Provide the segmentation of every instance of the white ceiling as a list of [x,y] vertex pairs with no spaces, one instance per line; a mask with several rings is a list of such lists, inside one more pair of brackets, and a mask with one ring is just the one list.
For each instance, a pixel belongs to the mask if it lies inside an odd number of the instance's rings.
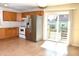
[[[25,4],[21,3],[0,3],[0,6],[5,8],[9,8],[21,11],[31,9],[36,8],[36,5]],[[7,4],[9,6],[4,6],[4,4]]]
[[[23,1],[23,0],[20,1],[20,0],[19,0],[20,3],[18,3],[16,2],[16,3],[11,3],[11,2],[8,2],[8,3],[6,2],[8,4],[8,6],[6,6],[6,7],[4,5],[5,4],[4,2],[3,3],[0,3],[0,5],[1,7],[5,7],[5,8],[11,8],[11,9],[14,9],[19,11],[25,11],[26,10],[27,11],[27,10],[32,10],[32,9],[40,9],[40,8],[38,8],[38,6],[40,2],[41,4],[47,4],[47,6],[55,6],[55,5],[67,4],[67,3],[72,3],[69,0],[67,1],[67,0],[66,1],[65,0],[62,0],[62,1],[58,0],[56,2],[55,0],[26,0],[26,2],[23,3],[22,1]],[[10,1],[13,1],[13,0]],[[22,2],[22,3],[21,3]]]

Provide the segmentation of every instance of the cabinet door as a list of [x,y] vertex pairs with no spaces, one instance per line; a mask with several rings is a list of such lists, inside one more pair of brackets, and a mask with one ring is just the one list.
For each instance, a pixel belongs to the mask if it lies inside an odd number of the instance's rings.
[[19,29],[17,28],[1,28],[0,31],[0,39],[3,39],[15,37],[19,36]]
[[32,12],[26,12],[22,13],[22,18],[26,18],[24,17],[28,16],[32,15]]
[[44,12],[42,11],[35,11],[34,14],[39,16],[43,16],[44,14]]
[[22,13],[22,18],[25,18],[26,17],[26,13]]
[[0,39],[4,39],[5,38],[4,35],[5,37],[4,29],[2,28],[0,28]]
[[15,37],[19,35],[18,32],[18,28],[6,28],[5,31],[5,38],[10,38]]
[[19,30],[18,28],[12,28],[12,37],[15,37],[19,35],[19,32],[18,34]]
[[3,20],[6,21],[16,21],[16,13],[15,12],[3,11]]
[[8,28],[3,29],[5,30],[5,38],[10,38],[12,35],[12,33],[10,29]]
[[[11,16],[10,13],[5,11],[3,11],[3,20],[5,21],[10,20],[10,17]],[[9,15],[10,15],[10,16],[9,16]]]
[[17,16],[15,12],[11,12],[11,21],[16,21],[16,16]]
[[22,13],[17,13],[17,21],[22,21],[23,20],[22,17]]

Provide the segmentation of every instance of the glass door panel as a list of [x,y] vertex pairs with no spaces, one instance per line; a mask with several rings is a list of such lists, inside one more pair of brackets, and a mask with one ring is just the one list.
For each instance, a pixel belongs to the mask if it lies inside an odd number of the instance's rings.
[[66,14],[62,15],[59,15],[59,31],[62,32],[67,32],[68,26],[68,15]]
[[56,30],[57,32],[56,28],[57,16],[55,15],[51,15],[49,16],[48,17],[48,38],[51,39],[53,38],[54,39],[55,35],[54,37]]
[[68,27],[68,17],[69,19],[68,14],[62,14],[64,15],[59,15],[59,32],[61,32],[61,40],[67,40]]

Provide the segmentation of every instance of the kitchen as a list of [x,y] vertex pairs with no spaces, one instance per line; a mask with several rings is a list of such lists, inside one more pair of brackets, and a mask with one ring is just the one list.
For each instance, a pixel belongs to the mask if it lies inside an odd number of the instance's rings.
[[[1,17],[0,18],[3,18],[1,19],[1,23],[0,30],[1,28],[0,32],[0,36],[1,34],[0,39],[1,39],[15,37],[20,37],[25,39],[25,37],[24,38],[22,33],[25,33],[25,30],[27,26],[26,26],[28,21],[26,21],[30,19],[26,16],[32,16],[30,15],[35,16],[42,16],[43,18],[43,11],[39,11],[27,12],[21,12],[23,13],[18,12],[10,11],[12,10],[8,11],[0,10],[0,13]],[[23,35],[25,36],[25,34]],[[27,18],[28,18],[28,19],[27,20]],[[2,35],[2,33],[3,33],[3,34]],[[22,34],[22,35],[21,36],[21,34]]]
[[[0,3],[1,8],[0,6],[0,43],[2,46],[0,53],[1,51],[5,52],[2,54],[1,52],[1,55],[5,55],[9,55],[11,54],[9,53],[7,54],[8,50],[9,51],[13,54],[10,55],[38,55],[42,55],[42,54],[46,56],[47,53],[48,56],[49,55],[47,51],[44,51],[40,49],[41,45],[41,44],[45,43],[41,41],[51,41],[49,38],[50,38],[54,36],[55,38],[56,36],[56,40],[54,41],[53,39],[52,41],[55,42],[55,43],[55,47],[53,42],[52,45],[48,45],[51,46],[53,45],[55,48],[60,41],[62,43],[63,43],[61,39],[61,33],[59,33],[59,31],[61,29],[62,30],[61,28],[68,30],[69,31],[71,27],[70,26],[68,22],[65,26],[63,22],[64,16],[65,18],[66,16],[67,15],[69,15],[69,17],[72,16],[71,11],[75,13],[72,14],[74,15],[74,19],[78,20],[77,19],[76,16],[75,18],[77,12],[79,11],[75,10],[79,8],[73,6],[77,6],[79,4],[67,4],[66,6],[66,4],[53,7],[48,7],[48,8],[44,10],[44,8],[41,8],[39,7],[35,9],[32,8],[34,7],[28,8],[30,7],[26,8],[26,5],[13,3],[7,3],[9,4],[2,3],[1,5]],[[74,55],[74,51],[72,54],[73,49],[73,48],[71,47],[76,46],[78,45],[77,40],[73,40],[75,39],[68,41],[70,40],[66,40],[67,38],[65,39],[64,43],[68,42],[67,43],[69,44],[66,44],[66,48],[67,47],[70,45],[73,45],[69,47],[71,49],[67,51],[71,52],[70,53],[69,55]],[[48,18],[50,22],[52,22],[53,26],[52,27],[49,23],[49,28],[48,28],[47,28],[47,24]],[[57,17],[54,17],[53,20],[52,19],[50,16],[51,16],[52,13],[54,15],[51,17],[53,17],[56,13]],[[51,34],[53,29],[54,30],[56,31],[53,31],[57,33],[58,34],[54,35]],[[65,21],[67,22],[69,20],[70,22],[70,18],[67,18]],[[77,32],[73,35],[75,36],[69,36],[72,37],[76,38],[76,35],[75,35]],[[57,50],[61,47],[60,46],[64,45],[62,44],[61,43],[59,47],[58,45],[59,48],[56,48]],[[49,35],[48,32],[47,30],[48,30],[48,29],[50,30],[49,33],[50,31]],[[75,52],[76,55],[78,55],[78,53],[79,52]],[[68,32],[68,35],[70,35],[70,32]],[[53,23],[55,22],[53,21],[56,21],[56,24]],[[59,24],[60,24],[60,28],[61,27],[59,30]],[[33,50],[29,49],[32,47]],[[68,36],[68,39],[72,39],[70,38]],[[45,52],[46,54],[44,54],[42,53]],[[65,28],[67,27],[68,25],[68,28]],[[50,37],[48,38],[48,35]],[[72,51],[69,51],[71,50],[72,48]],[[14,50],[14,52],[11,51]],[[74,26],[76,27],[75,24]],[[65,14],[66,14],[65,16],[64,14]],[[63,19],[61,19],[62,17]],[[55,27],[54,25],[56,25]],[[63,27],[64,25],[65,27]],[[54,28],[56,27],[56,29]],[[78,49],[76,50],[78,51]],[[61,52],[60,50],[59,52]],[[66,34],[67,36],[67,33]],[[59,38],[59,41],[58,40]],[[46,44],[45,45],[46,47]],[[28,51],[25,51],[26,50]]]

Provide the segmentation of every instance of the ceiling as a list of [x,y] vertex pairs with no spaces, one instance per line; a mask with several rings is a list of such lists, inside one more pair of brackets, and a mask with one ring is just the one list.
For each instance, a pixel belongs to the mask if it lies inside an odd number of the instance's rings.
[[[41,9],[39,8],[38,8],[39,2],[42,6],[42,4],[49,6],[52,6],[64,4],[70,3],[70,2],[66,0],[66,2],[64,1],[60,2],[62,1],[49,0],[26,0],[26,2],[25,3],[21,2],[23,3],[19,2],[21,3],[9,3],[11,2],[7,3],[0,3],[0,7],[13,9],[15,10],[22,11],[26,11],[36,9]],[[4,4],[7,4],[9,6],[4,6]]]
[[[25,4],[21,3],[0,3],[0,5],[1,7],[13,9],[21,11],[31,9],[36,8],[36,5]],[[4,6],[6,4],[9,6]]]

